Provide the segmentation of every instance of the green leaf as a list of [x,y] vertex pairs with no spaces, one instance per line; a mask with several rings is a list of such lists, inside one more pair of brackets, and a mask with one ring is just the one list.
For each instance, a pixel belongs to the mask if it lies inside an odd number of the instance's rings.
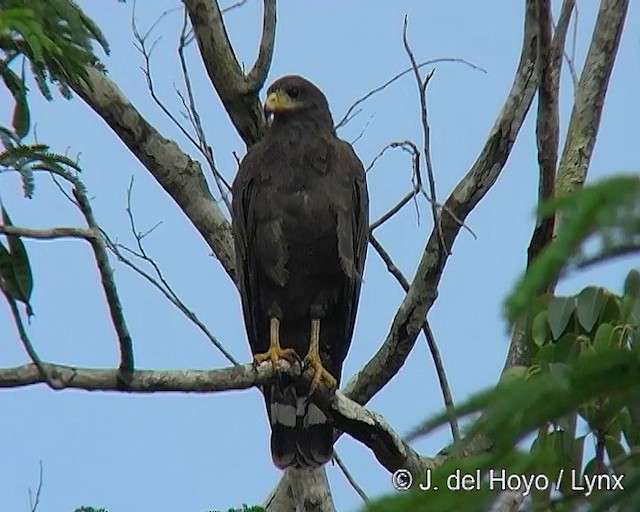
[[593,344],[596,352],[602,352],[606,350],[611,346],[611,342],[613,331],[613,326],[608,323],[604,323],[599,326],[594,337]]
[[636,269],[632,269],[628,274],[625,280],[624,287],[624,294],[633,297],[640,297],[640,272]]
[[551,333],[549,329],[548,315],[546,311],[542,311],[542,312],[536,315],[533,321],[532,326],[532,338],[536,346],[541,347],[548,341]]
[[603,323],[608,322],[614,325],[619,324],[622,320],[622,302],[619,298],[612,294],[608,292],[606,292],[607,298],[603,309],[602,310],[601,315],[599,321]]
[[[524,276],[519,280],[505,303],[505,315],[512,324],[528,306],[534,298],[572,262],[579,264],[587,260],[597,261],[615,257],[619,253],[616,249],[638,245],[638,225],[640,214],[640,178],[636,175],[614,177],[558,197],[542,205],[539,215],[544,218],[561,212],[563,220],[554,240],[544,248],[538,257],[534,259]],[[592,239],[595,243],[595,254],[589,254],[585,247]]]
[[577,335],[573,333],[562,336],[555,344],[554,357],[554,362],[570,362],[575,360],[580,355],[580,344],[577,340]]
[[575,298],[571,297],[553,297],[548,306],[548,312],[547,310],[549,324],[554,341],[555,340],[559,339],[564,332],[575,309],[576,303]]
[[[20,237],[7,235],[7,239],[9,247],[8,253],[4,246],[0,249],[1,261],[0,266],[2,274],[9,287],[7,291],[13,298],[26,304],[28,316],[32,316],[33,312],[29,302],[33,287],[32,273],[27,253],[23,243]],[[13,225],[6,209],[2,205],[1,209],[3,224],[7,226],[13,226]]]
[[28,134],[30,127],[30,113],[26,95],[24,95],[16,101],[13,114],[12,125],[17,135],[20,139],[24,138]]
[[603,289],[599,287],[587,287],[578,294],[576,302],[576,311],[578,320],[586,332],[591,332],[598,319],[603,308],[606,300],[605,294]]

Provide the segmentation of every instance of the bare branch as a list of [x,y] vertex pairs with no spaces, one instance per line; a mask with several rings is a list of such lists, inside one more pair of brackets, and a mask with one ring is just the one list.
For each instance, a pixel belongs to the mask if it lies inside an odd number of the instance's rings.
[[430,145],[430,128],[428,120],[426,94],[426,90],[429,82],[433,75],[434,70],[430,71],[424,80],[421,77],[417,62],[415,58],[408,42],[407,30],[408,26],[407,18],[405,15],[403,29],[403,43],[407,54],[410,60],[418,88],[421,117],[421,121],[423,133],[423,152],[425,160],[429,185],[430,196],[430,201],[434,226],[438,230],[440,246],[444,250],[445,246],[441,223],[439,217],[436,205],[437,201],[435,181],[434,173],[432,163]]
[[571,116],[564,148],[559,166],[556,184],[558,194],[565,194],[581,187],[584,183],[599,129],[601,115],[611,73],[615,60],[629,4],[629,0],[603,0],[600,7],[592,39],[575,96],[575,102]]
[[48,372],[46,364],[41,361],[25,329],[15,300],[7,295],[6,298],[10,308],[21,341],[32,363],[32,367],[36,373],[40,382],[47,383],[51,388],[53,383],[52,377]]
[[[455,442],[459,441],[461,437],[450,387],[441,355],[428,320],[425,319],[422,330],[425,336],[434,364],[443,396],[444,403],[449,416],[449,422],[452,434],[452,437]],[[407,279],[394,263],[391,257],[374,236],[370,234],[370,242],[387,266],[388,270],[396,279],[406,292],[410,289],[410,285]]]
[[[420,194],[437,209],[443,210],[446,212],[475,238],[477,237],[471,228],[462,222],[452,210],[445,205],[440,204],[433,200],[424,190],[421,178],[420,165],[420,152],[417,147],[412,141],[404,140],[389,143],[375,156],[365,170],[366,174],[370,171],[381,157],[390,149],[400,148],[405,152],[411,155],[413,172],[412,179],[413,186],[412,191],[408,193],[394,206],[379,219],[370,225],[370,231],[374,230],[390,219],[397,213],[413,198]],[[419,211],[416,203],[416,209],[419,222]]]
[[394,276],[401,285],[405,291],[409,290],[410,284],[398,267],[396,266],[388,252],[386,250],[373,234],[371,231],[369,234],[369,242],[379,255],[383,261],[385,263],[390,274]]
[[93,230],[73,227],[57,227],[46,229],[35,229],[23,227],[12,226],[8,226],[0,224],[0,234],[28,238],[43,240],[51,240],[63,238],[76,238],[88,240],[96,239],[97,234]]
[[433,360],[443,397],[444,402],[449,418],[448,417],[454,443],[461,441],[461,436],[451,391],[446,374],[442,357],[437,344],[429,322],[425,320],[423,331]]
[[415,188],[409,192],[389,210],[384,214],[377,220],[370,224],[370,232],[379,227],[393,217],[397,213],[410,201],[417,196],[420,191]]
[[[557,57],[558,49],[552,42],[552,35],[551,0],[541,0],[537,5],[536,12],[539,32],[538,43],[538,109],[536,135],[539,169],[539,182],[538,203],[540,204],[553,197],[559,139],[559,120],[558,99],[561,62]],[[540,252],[552,239],[554,230],[554,216],[544,218],[539,216],[529,245],[527,267]]]
[[235,280],[235,261],[230,226],[211,194],[199,163],[180,150],[176,143],[163,137],[134,107],[111,80],[95,68],[87,68],[91,85],[74,84],[74,90],[97,114],[101,116],[151,174],[180,207],[209,245],[229,276]]
[[181,65],[183,79],[187,93],[188,101],[188,105],[180,91],[178,93],[183,102],[197,136],[198,140],[197,147],[206,160],[209,166],[221,197],[227,209],[227,213],[231,211],[231,205],[229,197],[230,186],[218,170],[216,166],[212,149],[207,140],[197,108],[193,92],[188,68],[184,51],[188,43],[189,34],[188,21],[188,14],[186,8],[184,8],[183,22],[178,47],[179,60]]
[[263,5],[264,12],[263,15],[263,27],[258,56],[254,65],[246,78],[246,86],[249,92],[259,92],[263,86],[267,76],[271,63],[275,44],[276,26],[276,0],[264,0]]
[[[354,113],[358,106],[377,93],[382,91],[392,84],[396,81],[409,73],[413,72],[413,66],[399,73],[381,85],[373,89],[355,101],[349,108],[338,123],[335,126],[336,131],[337,130],[343,127],[361,111],[359,110]],[[426,66],[442,63],[461,63],[481,72],[486,73],[486,70],[463,59],[457,58],[440,58],[429,60],[418,64],[416,68],[420,69]]]
[[344,463],[335,450],[334,451],[333,458],[338,466],[345,476],[345,477],[352,487],[365,503],[369,503],[369,498],[361,487],[357,483]]
[[[131,337],[124,316],[123,310],[116,287],[112,269],[110,265],[104,240],[100,237],[96,237],[90,240],[100,275],[112,322],[117,333],[120,351],[120,361],[119,372],[121,384],[126,385],[129,376],[134,368],[134,357]],[[73,193],[79,207],[90,229],[97,233],[100,228],[96,221],[89,201],[83,190],[74,186]]]
[[[451,248],[462,225],[451,216],[441,216],[442,232],[445,243],[445,252],[440,249],[438,230],[435,226],[426,245],[414,279],[394,319],[390,330],[382,346],[373,357],[344,388],[344,393],[358,403],[364,404],[383,387],[400,369],[414,345],[429,310],[437,297],[437,288]],[[462,222],[494,184],[504,166],[530,106],[536,86],[535,66],[536,49],[535,0],[528,0],[522,53],[511,90],[481,153],[467,174],[457,185],[446,201],[444,206],[450,209]]]
[[[555,34],[551,37],[551,8],[549,0],[544,0],[537,5],[537,16],[540,34],[538,52],[539,94],[537,125],[536,129],[539,167],[539,189],[538,200],[539,204],[553,197],[555,185],[559,140],[559,93],[562,62],[568,27],[576,0],[564,0]],[[554,232],[555,216],[538,217],[528,250],[527,268],[546,245],[551,241]]]
[[244,5],[249,0],[240,0],[222,9],[222,13],[225,14],[230,11],[240,7]]
[[34,496],[30,487],[29,489],[30,512],[36,512],[39,505],[43,482],[43,468],[42,461],[39,461],[39,473],[38,486],[36,491]]
[[156,92],[151,71],[151,55],[159,39],[157,39],[152,43],[150,48],[147,47],[147,41],[156,26],[170,11],[163,12],[147,31],[142,35],[138,29],[136,21],[135,3],[132,11],[131,24],[133,34],[137,42],[134,46],[140,53],[143,57],[144,63],[144,67],[141,68],[145,77],[148,89],[154,102],[179,130],[194,146],[198,147],[198,143],[182,124],[178,120],[175,116],[159,97]]
[[[112,241],[104,231],[102,233],[105,239],[107,246],[118,259],[145,279],[156,288],[176,307],[192,322],[196,325],[217,349],[234,365],[240,365],[237,361],[225,348],[222,344],[192,310],[188,308],[184,302],[180,299],[164,276],[160,268],[153,258],[148,255],[142,243],[142,238],[147,235],[149,231],[143,234],[138,233],[135,222],[131,206],[131,195],[133,180],[132,179],[127,196],[127,212],[129,216],[131,227],[138,246],[138,251],[133,251],[123,246]],[[145,261],[151,265],[157,277],[157,279],[125,257],[120,248],[132,253],[137,257]]]

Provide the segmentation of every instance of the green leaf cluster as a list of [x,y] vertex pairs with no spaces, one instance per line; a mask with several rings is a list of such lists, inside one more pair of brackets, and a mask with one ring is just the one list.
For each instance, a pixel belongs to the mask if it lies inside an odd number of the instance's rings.
[[[532,488],[525,498],[523,510],[546,511],[640,511],[640,272],[632,269],[626,277],[622,293],[618,294],[601,287],[589,286],[573,296],[555,296],[543,292],[562,275],[617,256],[640,252],[640,178],[633,176],[611,178],[550,202],[541,209],[543,215],[557,215],[562,220],[556,237],[530,266],[506,301],[506,317],[522,330],[530,365],[509,368],[495,388],[477,395],[455,408],[458,418],[469,423],[463,441],[443,451],[447,462],[432,472],[431,482],[439,491],[423,492],[413,486],[412,490],[386,497],[369,505],[366,510],[378,512],[413,511],[490,511],[502,488],[488,486],[491,472],[504,469],[507,475],[521,475],[521,482],[534,476],[547,485]],[[587,496],[585,481],[595,475],[623,475],[623,490],[596,489]],[[446,480],[456,473],[482,476],[478,490],[449,492]],[[444,412],[419,426],[407,439],[412,440],[446,424],[450,413]],[[491,447],[484,451],[473,449],[475,445]],[[424,475],[413,475],[416,482],[424,481]],[[594,452],[594,456],[585,461],[585,454]]]
[[[29,302],[33,288],[33,281],[31,269],[27,253],[23,243],[20,237],[10,235],[6,237],[7,239],[7,247],[0,241],[0,289],[9,299],[21,302],[25,304],[29,317],[34,313]],[[1,207],[2,223],[7,226],[13,225],[9,216],[4,207]]]
[[551,201],[541,207],[540,212],[544,218],[556,214],[562,220],[561,227],[553,243],[549,244],[534,261],[507,299],[505,307],[506,316],[510,322],[515,321],[547,286],[560,275],[617,256],[640,252],[640,178],[635,175],[613,177]]
[[0,51],[4,54],[0,66],[0,75],[18,103],[23,102],[25,93],[24,65],[21,78],[9,67],[20,56],[25,57],[30,64],[32,73],[41,92],[48,99],[52,98],[49,83],[55,83],[65,97],[70,97],[71,91],[69,85],[87,78],[86,66],[103,67],[93,50],[93,43],[97,42],[107,54],[109,50],[108,43],[96,23],[87,16],[73,0],[0,0]]

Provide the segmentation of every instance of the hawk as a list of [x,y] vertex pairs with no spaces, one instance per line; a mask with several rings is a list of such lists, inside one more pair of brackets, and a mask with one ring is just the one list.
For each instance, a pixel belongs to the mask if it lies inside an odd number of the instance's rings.
[[271,427],[271,450],[274,463],[279,468],[320,466],[331,459],[333,451],[333,426],[310,398],[322,381],[331,390],[339,384],[342,367],[352,339],[368,242],[369,203],[364,168],[350,144],[337,137],[327,100],[318,87],[300,76],[284,76],[268,88],[265,113],[273,118],[263,138],[249,149],[241,163],[232,187],[232,222],[237,261],[237,271],[246,331],[256,364],[269,360],[276,368],[280,360],[302,360],[305,368],[311,367],[314,371],[310,385],[280,373],[273,384],[264,386],[263,391]]

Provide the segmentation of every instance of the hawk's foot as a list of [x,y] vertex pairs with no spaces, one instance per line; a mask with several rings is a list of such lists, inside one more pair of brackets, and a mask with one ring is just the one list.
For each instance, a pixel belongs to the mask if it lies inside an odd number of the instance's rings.
[[337,387],[337,381],[323,366],[319,353],[319,344],[320,320],[316,319],[312,319],[310,347],[309,351],[304,360],[306,366],[308,366],[314,369],[314,375],[310,387],[309,393],[310,395],[314,393],[322,381],[330,390],[331,390]]
[[280,360],[285,360],[292,364],[299,360],[299,357],[293,348],[281,348],[279,340],[279,327],[280,321],[276,318],[272,318],[270,325],[270,345],[267,353],[254,354],[254,364],[258,365],[266,361],[270,360],[274,371],[278,370],[278,364]]

